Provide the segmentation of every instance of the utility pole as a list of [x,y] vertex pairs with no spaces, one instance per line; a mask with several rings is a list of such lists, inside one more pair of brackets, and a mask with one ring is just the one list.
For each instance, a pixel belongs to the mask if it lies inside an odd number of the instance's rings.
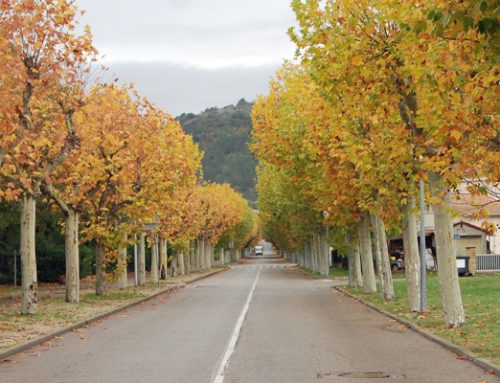
[[138,284],[138,267],[137,262],[138,264],[137,243],[137,234],[134,234],[134,276],[135,286],[139,285]]
[[14,281],[14,286],[17,286],[17,251],[18,250],[14,249]]
[[426,252],[425,229],[425,191],[424,182],[423,178],[420,178],[420,261],[421,268],[420,301],[420,311],[424,313],[427,309],[426,279]]

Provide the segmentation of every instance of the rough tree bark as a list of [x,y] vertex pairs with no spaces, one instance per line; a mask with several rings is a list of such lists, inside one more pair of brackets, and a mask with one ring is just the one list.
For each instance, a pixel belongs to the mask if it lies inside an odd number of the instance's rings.
[[117,281],[117,287],[120,289],[126,289],[128,286],[127,263],[127,244],[128,238],[127,234],[124,233],[123,244],[119,250],[118,266],[120,270],[120,274]]
[[411,195],[407,204],[403,208],[403,239],[404,253],[405,271],[407,282],[408,299],[411,312],[417,312],[420,308],[420,261],[418,245],[418,241],[417,224],[415,210],[415,197]]
[[224,250],[222,247],[220,250],[220,264],[223,265],[225,264],[224,255]]
[[185,275],[185,258],[183,250],[178,253],[178,275]]
[[171,276],[174,277],[178,275],[178,253],[179,252],[175,251],[172,258],[171,265]]
[[66,289],[65,300],[69,303],[78,303],[80,300],[80,284],[79,251],[79,214],[75,211],[69,208],[65,213],[65,258],[66,264],[65,279]]
[[371,239],[369,223],[369,218],[368,214],[364,213],[359,225],[359,239],[360,247],[361,263],[363,278],[363,286],[364,292],[368,294],[373,293],[377,291],[372,252]]
[[312,261],[311,242],[309,241],[307,242],[306,243],[304,248],[305,260],[304,258],[305,264],[305,268],[312,270]]
[[204,248],[205,264],[206,268],[211,268],[212,266],[212,255],[211,244],[207,241],[205,241]]
[[167,279],[168,271],[168,260],[167,245],[167,241],[165,238],[161,238],[160,241],[160,278],[163,279]]
[[319,252],[318,237],[317,233],[312,236],[311,242],[312,256],[312,267],[313,271],[318,272],[319,272]]
[[205,241],[203,240],[199,240],[197,241],[198,245],[197,247],[198,251],[198,262],[199,270],[204,270],[206,266],[205,265]]
[[320,247],[320,260],[321,258],[320,267],[320,273],[325,276],[329,276],[329,245],[326,240],[326,235],[322,233],[319,237]]
[[391,300],[395,297],[393,284],[392,271],[390,265],[390,260],[385,229],[385,226],[382,220],[379,216],[375,216],[376,224],[376,230],[378,234],[381,256],[381,275],[384,282],[384,288],[382,292],[384,300]]
[[197,254],[196,245],[196,241],[192,241],[192,239],[189,243],[190,249],[190,261],[191,259],[190,266],[190,272],[192,273],[197,271],[196,264],[197,259],[196,258],[196,252]]
[[374,214],[370,214],[370,218],[372,226],[373,236],[373,249],[375,253],[375,272],[379,280],[381,285],[382,295],[384,295],[385,287],[385,282],[382,277],[382,273],[381,271],[382,267],[381,262],[382,264],[382,259],[380,241],[378,227],[378,218]]
[[145,245],[145,235],[142,231],[139,235],[139,241],[137,255],[137,259],[138,281],[138,285],[141,286],[145,284],[146,282],[146,268]]
[[150,279],[152,283],[158,283],[159,279],[158,271],[159,263],[158,264],[159,258],[158,243],[157,239],[155,235],[153,235],[153,242],[151,248],[151,254],[150,275]]
[[189,242],[189,246],[188,251],[185,257],[185,272],[186,274],[190,274],[192,271],[192,258],[193,254],[192,253],[192,249],[191,242]]
[[65,298],[67,303],[78,303],[80,299],[79,294],[80,289],[79,266],[79,214],[73,206],[67,203],[57,195],[51,184],[46,180],[44,180],[43,187],[45,191],[56,203],[61,209],[65,216],[65,256],[66,268],[65,273],[66,293]]
[[438,276],[442,302],[445,315],[445,322],[447,327],[452,328],[462,327],[465,323],[465,317],[460,287],[456,262],[456,254],[455,243],[453,239],[453,229],[450,205],[451,198],[450,193],[441,176],[431,172],[430,178],[433,196],[437,200],[443,201],[432,204],[435,218],[435,228],[436,248],[438,263]]
[[349,246],[347,252],[348,259],[349,277],[349,286],[356,288],[359,288],[363,286],[363,282],[361,268],[361,263],[358,244],[357,241],[352,241],[348,243]]
[[36,202],[33,196],[27,193],[24,193],[21,200],[21,210],[20,214],[21,228],[21,246],[20,244],[21,260],[22,290],[21,313],[32,315],[37,313],[38,290],[35,241],[36,207]]

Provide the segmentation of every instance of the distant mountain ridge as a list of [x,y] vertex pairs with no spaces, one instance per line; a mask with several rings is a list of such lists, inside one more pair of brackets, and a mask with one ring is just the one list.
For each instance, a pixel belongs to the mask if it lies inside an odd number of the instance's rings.
[[217,182],[227,182],[240,192],[251,202],[256,201],[255,180],[255,167],[257,162],[247,147],[250,141],[252,128],[251,115],[252,104],[242,99],[235,105],[230,105],[220,108],[209,108],[199,114],[185,113],[175,118],[180,122],[187,133],[193,136],[194,141],[198,143],[201,149],[205,154],[202,162],[204,176],[206,180]]

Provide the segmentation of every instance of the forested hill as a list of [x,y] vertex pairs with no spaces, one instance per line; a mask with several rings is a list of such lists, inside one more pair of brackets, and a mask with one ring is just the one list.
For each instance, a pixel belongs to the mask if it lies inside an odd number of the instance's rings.
[[250,140],[252,124],[250,115],[252,104],[242,99],[235,106],[231,105],[220,108],[209,108],[199,114],[185,113],[177,117],[183,126],[185,131],[193,136],[195,142],[199,143],[200,149],[204,151],[203,166],[204,179],[218,183],[227,182],[240,192],[251,202],[256,201],[255,182],[255,172],[256,160],[249,151],[248,146]]

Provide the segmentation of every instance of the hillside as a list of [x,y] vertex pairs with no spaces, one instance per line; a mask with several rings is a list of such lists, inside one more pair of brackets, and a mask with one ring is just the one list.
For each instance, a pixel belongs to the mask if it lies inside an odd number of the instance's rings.
[[250,201],[256,201],[256,195],[254,182],[256,161],[248,149],[252,127],[250,115],[252,104],[242,99],[235,106],[231,105],[220,108],[210,108],[197,115],[190,113],[180,115],[177,119],[183,126],[185,131],[192,136],[204,152],[203,165],[204,178],[210,181],[219,182],[227,182],[244,195]]

